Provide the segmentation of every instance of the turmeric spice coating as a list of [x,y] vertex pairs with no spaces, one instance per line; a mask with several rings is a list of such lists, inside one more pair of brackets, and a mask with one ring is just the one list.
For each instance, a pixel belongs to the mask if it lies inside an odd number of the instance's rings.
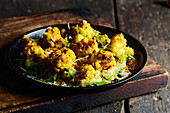
[[60,29],[57,27],[48,27],[41,37],[37,38],[30,38],[24,35],[19,44],[20,49],[24,60],[23,64],[26,71],[30,78],[44,83],[58,86],[73,87],[77,87],[98,86],[108,84],[125,78],[129,76],[133,70],[136,60],[134,56],[135,54],[133,48],[127,46],[127,41],[122,33],[109,37],[107,34],[103,34],[91,27],[90,23],[84,20],[75,26],[71,26],[67,29]]

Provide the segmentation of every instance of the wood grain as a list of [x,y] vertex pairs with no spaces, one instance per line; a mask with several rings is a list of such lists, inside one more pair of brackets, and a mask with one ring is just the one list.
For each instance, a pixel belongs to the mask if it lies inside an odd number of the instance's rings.
[[[130,34],[138,39],[144,45],[148,52],[148,54],[151,58],[152,59],[160,65],[162,66],[170,73],[170,42],[170,29],[169,25],[170,21],[170,9],[166,5],[165,1],[161,1],[151,0],[147,1],[141,0],[133,0],[129,1],[125,0],[119,0],[118,2],[117,0],[118,6],[119,22],[120,26],[120,30],[124,31]],[[129,112],[134,113],[142,113],[146,112],[153,113],[169,113],[170,109],[170,84],[169,86],[158,91],[157,92],[132,98],[129,99]]]
[[83,17],[78,15],[75,10],[67,10],[69,11],[64,11],[45,14],[33,15],[31,16],[17,17],[5,19],[0,20],[0,25],[2,26],[0,29],[0,59],[1,57],[0,64],[1,69],[0,80],[0,111],[5,112],[17,111],[20,112],[24,111],[25,108],[27,112],[38,112],[41,108],[42,112],[53,112],[57,111],[62,112],[72,112],[91,107],[93,107],[108,103],[119,100],[144,94],[155,91],[161,88],[166,87],[168,80],[168,73],[159,65],[155,63],[149,58],[148,59],[147,64],[143,71],[136,77],[132,80],[116,88],[101,92],[96,93],[84,94],[70,94],[54,91],[54,89],[50,90],[41,87],[37,85],[23,79],[16,75],[10,70],[5,62],[4,54],[5,52],[5,47],[10,43],[17,37],[24,33],[29,31],[40,27],[47,26],[55,24],[70,23],[76,23],[84,19],[88,20],[91,23],[104,26],[111,27],[109,24],[102,19],[98,17],[94,17],[89,15]]

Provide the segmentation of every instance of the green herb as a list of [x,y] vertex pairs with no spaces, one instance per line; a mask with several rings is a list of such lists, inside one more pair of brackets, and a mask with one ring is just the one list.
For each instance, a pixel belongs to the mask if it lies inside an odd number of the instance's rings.
[[35,68],[39,65],[35,62],[27,62],[25,66],[27,67],[25,68]]
[[132,60],[136,59],[135,58],[129,54],[126,55]]
[[74,78],[77,77],[73,75],[77,72],[74,72],[72,75],[69,69],[68,68],[64,68],[64,74],[69,75]]
[[124,58],[122,53],[120,56],[121,60],[120,62],[123,63],[124,62]]
[[119,74],[121,69],[118,65],[116,71],[115,69],[115,74]]
[[105,49],[106,49],[109,44],[107,44],[102,48]]
[[100,35],[102,33],[98,31],[98,34],[96,35]]
[[103,43],[107,41],[101,41],[101,39],[102,39],[104,35],[100,35],[102,36],[97,37],[97,42],[101,44],[103,49],[106,49],[109,44],[106,44],[105,47]]
[[106,44],[105,47],[103,43],[107,41],[99,41],[99,42],[102,46],[103,49],[106,49],[109,44]]
[[58,78],[58,73],[57,73],[55,74],[54,75],[53,80],[56,81],[59,77]]
[[76,75],[74,74],[78,71],[75,70],[72,75]]
[[68,34],[66,34],[65,39],[64,41],[65,45],[69,47],[71,43],[69,43],[67,38]]
[[97,37],[97,41],[100,42],[104,35],[100,35],[102,36]]
[[108,82],[102,81],[100,82],[95,82],[94,84],[98,86],[105,85],[106,84],[110,84]]
[[103,78],[108,80],[111,81],[111,79],[109,75],[105,75],[105,76],[102,75]]
[[81,34],[82,36],[87,38],[90,39],[92,38],[86,36],[83,34]]
[[33,38],[37,43],[40,39],[40,37],[41,39],[43,35],[41,35],[41,36],[37,38]]
[[102,49],[104,45],[102,41],[98,42],[102,45]]
[[68,28],[70,31],[70,26],[68,22],[67,26],[68,24]]
[[76,31],[78,35],[79,32],[78,27],[78,23],[76,26]]
[[41,59],[40,62],[41,63],[47,59]]
[[80,59],[84,57],[79,57],[76,59]]
[[43,83],[47,84],[48,83],[44,80],[37,80]]
[[53,77],[51,77],[49,78],[43,81],[48,82],[53,82]]

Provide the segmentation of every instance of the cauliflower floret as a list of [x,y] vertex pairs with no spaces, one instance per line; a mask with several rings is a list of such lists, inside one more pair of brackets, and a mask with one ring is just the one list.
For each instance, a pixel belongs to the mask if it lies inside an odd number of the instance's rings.
[[125,51],[126,49],[125,54],[129,54],[133,56],[134,54],[134,49],[131,48],[131,47],[127,47],[126,46]]
[[104,51],[102,50],[100,51],[96,54],[90,57],[88,62],[91,63],[92,63],[92,64],[95,69],[100,71],[109,69],[111,67],[116,65],[116,62],[114,57],[112,53],[108,51]]
[[96,41],[92,39],[84,38],[79,42],[74,44],[71,44],[71,48],[75,53],[78,57],[82,57],[90,54],[98,52],[99,48],[98,50],[98,45]]
[[68,34],[72,36],[73,37],[74,37],[78,34],[80,34],[84,36],[85,37],[87,37],[91,39],[94,37],[97,32],[97,31],[92,28],[89,23],[86,22],[88,21],[83,20],[83,21],[76,25],[77,26],[72,26],[70,31],[68,31]]
[[80,35],[81,34],[82,34],[87,37],[92,38],[96,35],[95,34],[97,31],[93,29],[90,25],[91,24],[86,22],[88,21],[83,20],[79,25],[78,30]]
[[53,69],[54,71],[59,72],[64,70],[64,68],[68,68],[69,69],[72,63],[75,61],[76,57],[74,53],[71,49],[65,48],[60,49],[62,50],[58,50],[52,53],[51,54],[49,58],[48,57],[49,67]]
[[109,48],[109,49],[118,60],[119,58],[120,63],[124,63],[125,65],[128,56],[126,55],[128,54],[133,56],[134,54],[134,50],[130,47],[126,47],[127,43],[127,40],[125,39],[123,34],[121,33],[122,34],[118,34],[112,37],[111,42],[111,43],[108,48]]
[[81,40],[85,37],[83,35],[79,34],[78,34],[73,38],[72,42],[74,43],[78,43],[82,41]]
[[30,45],[32,46],[28,46],[24,48],[23,55],[27,56],[27,58],[33,58],[35,60],[39,60],[44,59],[48,57],[44,52],[44,51],[40,46]]
[[121,54],[125,55],[123,54],[125,54],[126,42],[127,42],[126,39],[125,39],[123,34],[121,33],[122,34],[118,34],[112,37],[111,42],[111,43],[108,48],[110,49],[108,50],[112,50],[111,51],[114,55],[115,56],[118,58],[120,58]]
[[24,35],[21,40],[19,44],[20,49],[23,51],[24,48],[28,46],[32,46],[30,45],[34,46],[37,46],[37,42],[33,39],[32,38],[28,38],[27,35]]
[[64,40],[61,36],[60,31],[57,27],[53,27],[52,29],[52,27],[48,27],[47,30],[48,31],[43,34],[43,38],[40,39],[40,44],[42,44],[42,46],[46,48],[49,47],[54,47],[58,49],[62,48],[63,46],[64,48],[65,42],[64,44]]
[[99,47],[103,47],[102,48],[108,44],[110,44],[110,40],[108,36],[109,35],[104,34],[106,35],[98,35],[93,39],[97,40],[98,44],[99,42]]
[[96,75],[96,72],[92,65],[84,64],[86,65],[82,65],[80,68],[79,72],[81,77],[85,79],[81,79],[80,84],[80,85],[84,87],[90,85],[90,87],[93,83],[102,81],[102,78],[98,75]]

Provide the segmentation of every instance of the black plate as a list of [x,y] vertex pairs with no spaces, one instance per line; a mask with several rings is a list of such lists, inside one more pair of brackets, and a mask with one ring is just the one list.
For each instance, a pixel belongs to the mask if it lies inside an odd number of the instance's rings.
[[[37,83],[44,86],[55,88],[57,88],[61,90],[72,91],[85,92],[83,93],[94,92],[104,90],[116,87],[128,81],[140,73],[144,67],[146,63],[147,59],[147,54],[145,49],[141,43],[137,40],[131,36],[121,31],[118,31],[115,29],[110,28],[96,25],[91,25],[93,28],[99,31],[103,34],[107,34],[110,38],[111,37],[116,34],[120,33],[124,33],[123,34],[127,41],[127,45],[133,48],[136,54],[137,58],[139,62],[138,66],[132,74],[132,75],[117,82],[105,85],[100,86],[88,87],[66,87],[58,86],[47,84],[33,80],[34,79],[29,78],[22,73],[20,69],[16,64],[16,59],[19,57],[20,53],[18,48],[18,44],[23,36],[23,35],[27,35],[30,38],[37,38],[41,36],[44,32],[47,27],[40,28],[29,32],[24,34],[16,39],[9,47],[6,53],[6,60],[10,67],[15,73],[24,78],[33,82],[33,83]],[[58,25],[53,25],[52,27],[56,26],[60,29],[64,28],[67,29],[67,24],[62,24]],[[76,25],[74,24],[69,24],[72,25]]]

